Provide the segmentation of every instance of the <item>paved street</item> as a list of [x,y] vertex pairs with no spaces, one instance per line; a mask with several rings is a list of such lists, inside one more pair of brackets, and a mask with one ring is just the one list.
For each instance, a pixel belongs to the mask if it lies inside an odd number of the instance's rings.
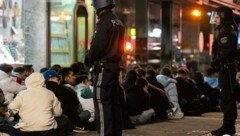
[[[123,132],[123,136],[211,136],[211,134],[209,134],[210,131],[219,127],[220,127],[222,119],[222,113],[220,112],[212,112],[210,113],[206,113],[204,114],[200,117],[184,117],[184,119],[178,120],[170,120],[162,122],[158,122],[139,126],[136,127],[136,129],[124,130]],[[239,116],[237,122],[237,127],[236,125],[237,131],[236,136],[240,136],[240,111],[239,109],[238,114]],[[74,134],[74,136],[97,136],[97,132],[96,131],[85,134]]]

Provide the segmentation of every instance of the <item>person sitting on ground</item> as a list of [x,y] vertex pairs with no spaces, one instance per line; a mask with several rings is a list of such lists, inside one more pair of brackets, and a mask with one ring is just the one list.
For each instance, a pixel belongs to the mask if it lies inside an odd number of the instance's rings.
[[16,94],[17,94],[22,90],[26,89],[26,87],[17,83],[11,76],[11,71],[12,73],[13,67],[11,65],[7,64],[0,64],[0,88],[1,88],[3,92],[7,103],[13,102],[12,101]]
[[211,67],[207,69],[206,72],[206,76],[204,76],[204,81],[209,84],[212,88],[217,88],[218,90],[218,80],[217,75],[218,77],[217,71],[216,73],[212,67]]
[[138,78],[138,74],[135,70],[131,70],[127,72],[126,77],[123,83],[121,84],[125,91],[126,90],[129,88],[130,88],[135,85],[135,83]]
[[142,124],[150,122],[155,115],[155,114],[154,110],[150,108],[150,95],[148,92],[148,83],[145,79],[141,78],[139,79],[137,79],[135,85],[131,86],[130,88],[126,89],[126,107],[128,114],[133,122],[136,124]]
[[[157,107],[158,107],[157,109],[154,105],[155,115],[158,114],[154,117],[161,117],[159,118],[164,120],[169,118],[168,117],[172,115],[176,108],[170,103],[169,98],[164,90],[163,86],[159,83],[151,80],[148,80],[152,82],[148,82],[148,91],[150,95],[151,106],[153,106],[154,104],[159,104]],[[147,79],[147,75],[145,70],[141,68],[140,68],[136,69],[136,70],[139,75],[139,78]],[[162,107],[160,109],[159,106],[161,104]],[[155,103],[156,98],[158,102],[156,103]],[[155,78],[155,77],[156,76],[152,77]],[[160,116],[157,116],[159,115],[160,113]]]
[[26,77],[27,77],[33,73],[34,71],[33,65],[29,64],[26,64],[22,66],[25,70],[26,74],[25,72]]
[[193,80],[195,81],[197,89],[202,93],[200,94],[202,94],[208,99],[202,99],[204,98],[203,96],[199,99],[203,102],[202,103],[205,107],[206,111],[217,111],[215,110],[219,111],[219,107],[218,109],[220,102],[219,104],[220,100],[220,89],[214,88],[211,87],[208,83],[204,81],[204,77],[202,72],[198,71],[196,71],[195,73],[194,71]]
[[[163,120],[168,119],[172,116],[173,112],[175,109],[174,105],[172,104],[169,98],[169,96],[165,95],[161,95],[161,93],[157,90],[153,88],[149,87],[148,86],[148,91],[151,97],[150,98],[151,104],[151,108],[153,108],[154,109],[156,118],[158,118]],[[163,85],[161,83],[157,82],[156,75],[155,71],[151,69],[150,68],[147,72],[147,76],[146,78],[149,84],[151,84],[156,87],[164,91],[164,94],[166,91],[164,89]]]
[[17,67],[13,69],[12,73],[12,77],[14,77],[15,81],[20,84],[23,85],[25,84],[24,81],[26,77],[26,72],[24,68],[22,67]]
[[171,70],[169,67],[164,67],[163,69],[162,67],[161,74],[157,75],[156,77],[158,82],[162,84],[164,87],[164,89],[167,93],[169,97],[170,102],[175,106],[173,107],[177,107],[177,109],[173,116],[170,117],[170,119],[180,119],[184,117],[184,115],[179,104],[178,98],[178,94],[176,86],[177,81],[171,78],[172,71]]
[[[59,70],[58,75],[62,77],[61,86],[65,88],[61,91],[59,91],[58,98],[61,103],[62,108],[63,110],[63,114],[67,115],[72,126],[73,132],[81,133],[88,132],[90,131],[84,127],[84,122],[88,121],[91,116],[90,113],[88,112],[89,114],[84,114],[87,112],[84,112],[81,105],[76,92],[74,86],[76,82],[76,77],[73,72],[71,68],[67,67],[66,67]],[[80,118],[81,114],[81,113],[87,116]],[[82,120],[83,119],[85,120]]]
[[[60,93],[66,89],[64,87],[60,85],[61,78],[57,73],[56,71],[52,70],[48,70],[42,73],[44,77],[46,86],[46,88],[53,92],[58,99],[61,103],[61,108],[62,106],[64,102],[65,101],[62,101],[61,97],[62,93]],[[59,128],[59,134],[60,132],[59,136],[61,134],[65,134],[69,132],[72,132],[71,127],[69,123],[69,120],[67,116],[65,114],[64,116],[65,111],[64,110],[66,109],[61,109],[63,110],[63,115],[62,115],[63,117],[61,118],[66,118]],[[59,118],[56,118],[56,120],[59,120]]]
[[25,81],[27,89],[20,92],[16,97],[9,105],[9,109],[8,116],[12,116],[16,114],[17,113],[19,113],[20,119],[16,126],[15,127],[20,129],[24,135],[29,136],[27,135],[44,136],[49,136],[53,134],[55,129],[57,128],[57,123],[54,117],[58,117],[62,115],[62,111],[60,102],[58,100],[54,94],[54,93],[49,90],[45,88],[44,79],[43,75],[40,73],[36,72],[27,77]]
[[14,128],[14,124],[7,119],[6,119],[5,115],[7,111],[8,110],[7,105],[5,102],[5,98],[2,90],[1,89],[0,87],[0,136],[2,133],[7,134],[11,136],[13,135],[14,136],[21,136],[21,132],[17,129]]
[[184,67],[178,68],[176,78],[177,84],[176,84],[179,101],[179,102],[181,109],[184,113],[184,115],[189,116],[200,116],[203,112],[202,106],[200,103],[199,96],[200,94],[196,87],[196,86],[189,77],[189,73],[187,69]]
[[126,103],[126,91],[129,87],[130,88],[135,85],[135,81],[138,79],[138,75],[136,71],[135,70],[132,70],[128,71],[125,77],[125,79],[123,79],[123,81],[118,88],[122,90],[119,91],[121,96],[120,98],[121,98],[122,113],[123,121],[123,129],[130,129],[135,128],[135,126],[131,119],[130,118],[127,111],[126,106],[127,106]]
[[89,80],[88,75],[79,75],[79,81],[80,83],[75,86],[78,97],[80,102],[82,106],[83,111],[89,111],[91,115],[91,116],[87,122],[83,125],[87,126],[87,128],[91,130],[95,130],[96,129],[95,124],[95,112],[93,100],[93,87],[91,85],[92,82]]

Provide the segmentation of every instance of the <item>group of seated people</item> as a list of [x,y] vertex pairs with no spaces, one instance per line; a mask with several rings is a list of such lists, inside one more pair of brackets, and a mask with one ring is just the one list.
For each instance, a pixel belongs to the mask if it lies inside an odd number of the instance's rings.
[[[23,66],[14,68],[8,64],[0,64],[0,132],[4,133],[17,135],[64,136],[72,132],[79,133],[85,133],[95,129],[96,131],[93,98],[93,86],[91,86],[91,75],[85,65],[79,61],[67,67],[62,67],[57,64],[49,68],[42,68],[39,72],[35,72],[31,65]],[[214,71],[208,70],[205,78],[202,72],[194,72],[193,77],[190,77],[190,73],[188,69],[184,67],[178,68],[175,74],[171,67],[165,66],[159,71],[151,66],[145,67],[136,66],[129,70],[121,67],[119,78],[119,82],[121,86],[122,92],[121,96],[122,100],[122,107],[123,129],[135,128],[135,125],[147,123],[158,120],[177,119],[181,119],[185,116],[193,115],[198,116],[207,111],[219,110],[218,108],[220,91],[217,87],[217,79]]]

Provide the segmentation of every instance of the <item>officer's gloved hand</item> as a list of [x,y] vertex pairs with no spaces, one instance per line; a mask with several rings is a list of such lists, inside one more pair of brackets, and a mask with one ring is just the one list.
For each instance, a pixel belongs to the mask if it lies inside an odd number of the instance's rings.
[[101,73],[102,71],[102,65],[99,61],[95,61],[93,67],[93,72],[97,73]]

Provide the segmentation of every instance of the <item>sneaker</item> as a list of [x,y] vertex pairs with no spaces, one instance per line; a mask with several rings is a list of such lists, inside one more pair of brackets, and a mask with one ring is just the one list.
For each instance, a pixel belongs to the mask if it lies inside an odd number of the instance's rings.
[[88,133],[89,131],[89,130],[83,127],[78,127],[76,126],[73,130],[73,132],[80,133]]
[[172,109],[168,110],[167,109],[167,114],[169,118],[171,116],[174,115],[177,110],[177,107],[173,107]]
[[180,112],[175,112],[171,117],[170,115],[168,119],[173,119],[171,120],[178,119],[182,119],[184,117],[184,113]]

